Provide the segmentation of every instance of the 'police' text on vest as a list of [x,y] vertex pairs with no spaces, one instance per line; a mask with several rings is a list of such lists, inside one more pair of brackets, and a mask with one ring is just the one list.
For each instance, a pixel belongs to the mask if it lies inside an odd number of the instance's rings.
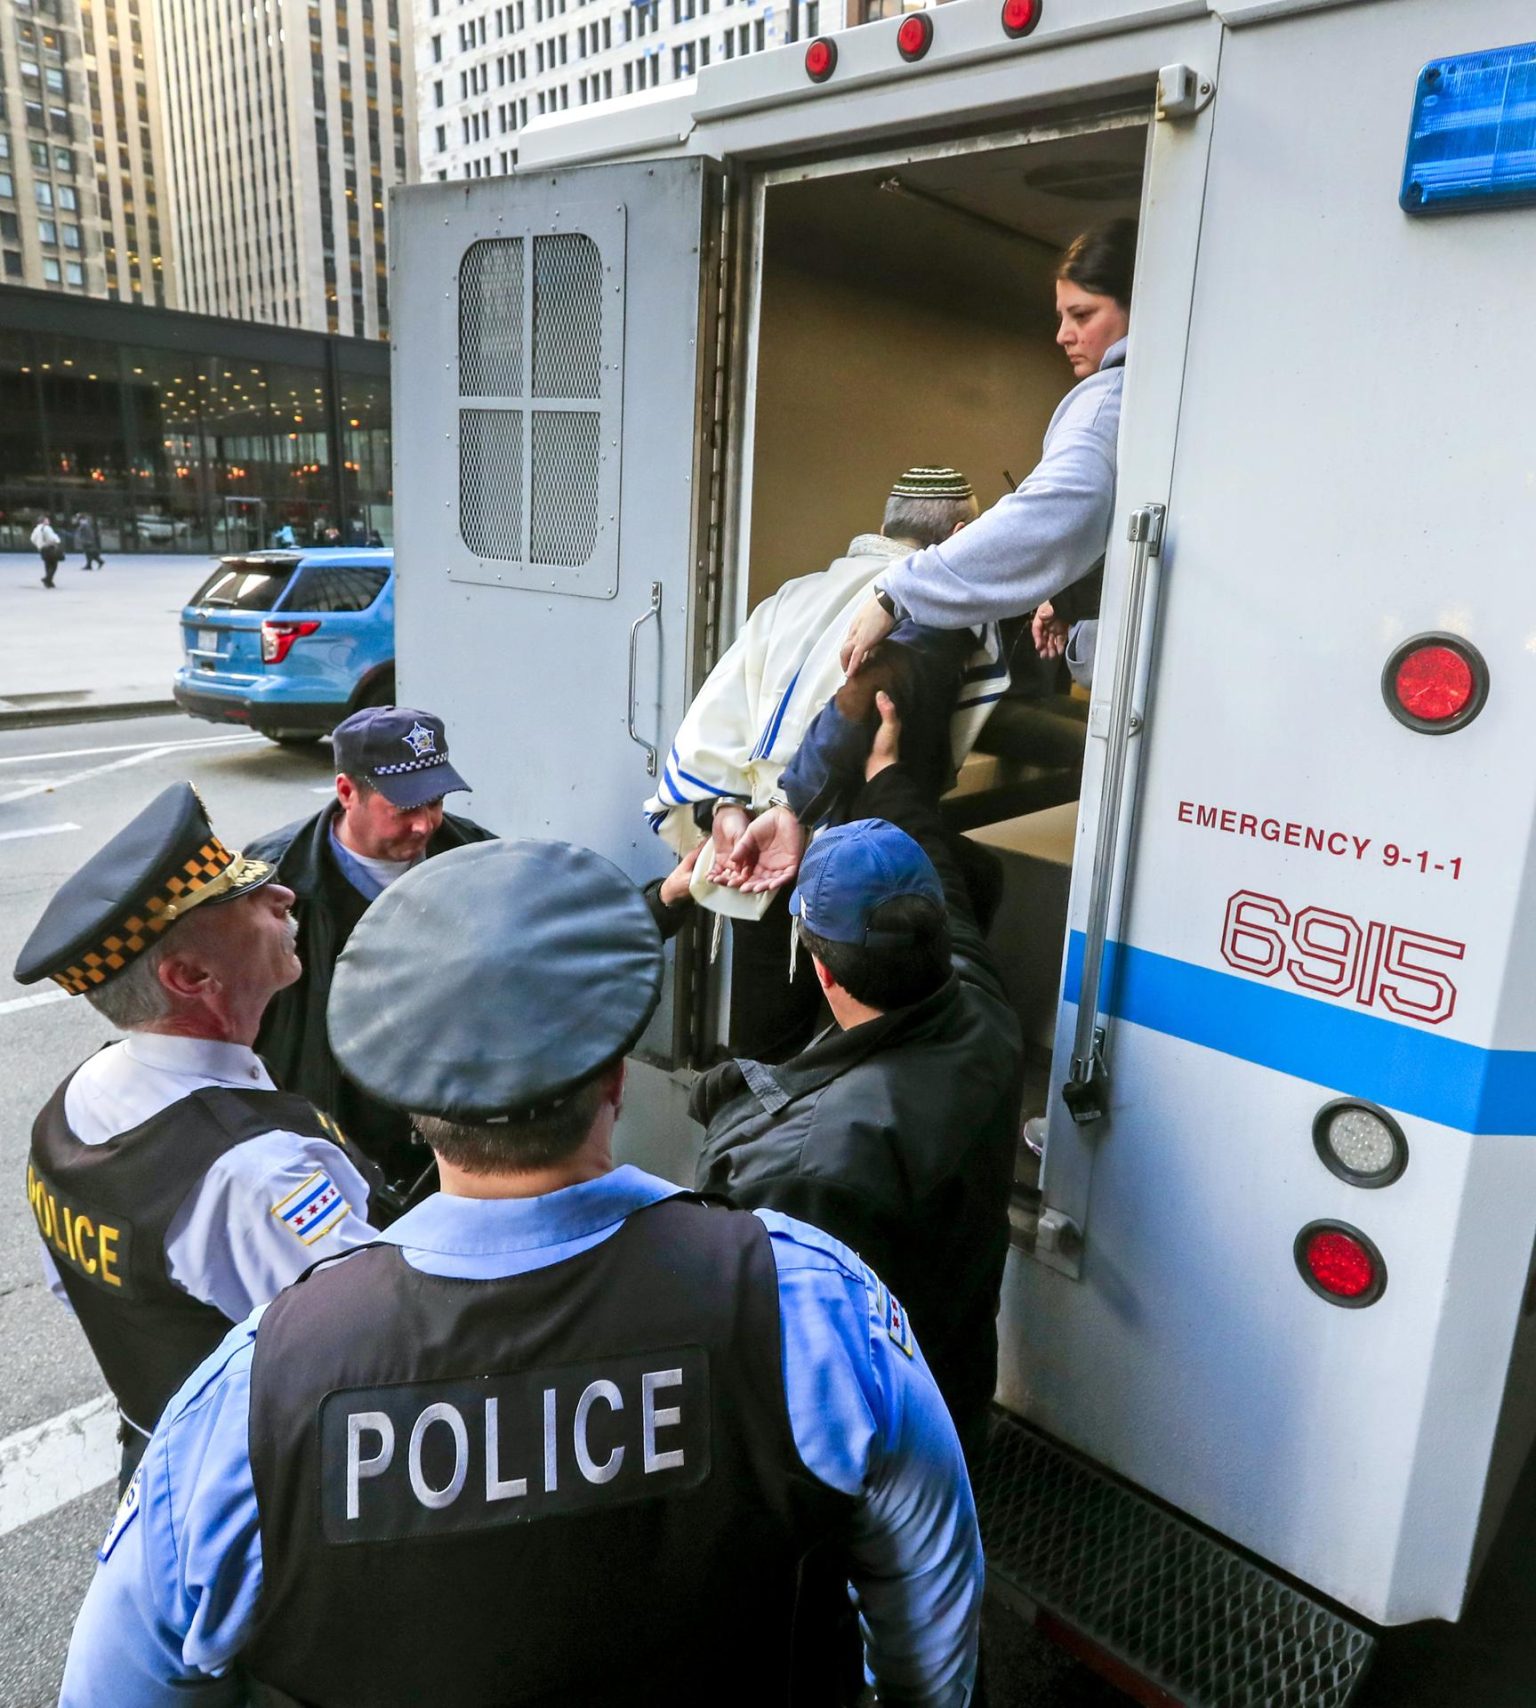
[[400,1540],[470,1531],[675,1494],[704,1482],[710,1471],[709,1358],[699,1347],[676,1347],[538,1371],[332,1392],[318,1411],[323,1477],[320,1518],[326,1540],[333,1543]]

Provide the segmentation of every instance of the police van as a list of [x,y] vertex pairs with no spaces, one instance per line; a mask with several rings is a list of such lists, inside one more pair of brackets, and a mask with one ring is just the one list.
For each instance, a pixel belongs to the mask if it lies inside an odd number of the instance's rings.
[[[1379,1627],[1461,1613],[1536,1431],[1536,889],[1529,870],[1536,619],[1525,562],[1536,526],[1529,310],[1536,228],[1536,50],[1527,0],[963,0],[725,64],[641,101],[526,130],[515,176],[404,189],[393,204],[400,693],[445,715],[486,823],[592,846],[644,880],[670,863],[640,812],[692,693],[753,604],[872,526],[893,472],[926,458],[967,469],[986,502],[1028,464],[1069,377],[1052,340],[1051,267],[1064,241],[1106,215],[1139,215],[1139,255],[1097,670],[1078,770],[994,754],[962,819],[1008,863],[1008,894],[993,938],[1049,1069],[1043,1166],[1022,1155],[1001,1321],[1000,1425],[980,1501],[997,1579],[1095,1655],[1184,1703],[1346,1702]],[[681,940],[663,1007],[636,1055],[623,1154],[687,1183],[698,1139],[684,1115],[691,1070],[718,1045],[730,972]]]

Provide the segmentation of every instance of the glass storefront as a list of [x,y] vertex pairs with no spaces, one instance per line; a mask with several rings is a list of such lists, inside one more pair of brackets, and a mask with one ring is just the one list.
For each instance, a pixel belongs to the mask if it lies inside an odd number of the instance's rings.
[[64,533],[81,513],[95,520],[104,551],[223,552],[276,544],[393,542],[388,351],[385,345],[119,304],[101,304],[0,287],[0,549],[30,549],[28,535],[43,513]]

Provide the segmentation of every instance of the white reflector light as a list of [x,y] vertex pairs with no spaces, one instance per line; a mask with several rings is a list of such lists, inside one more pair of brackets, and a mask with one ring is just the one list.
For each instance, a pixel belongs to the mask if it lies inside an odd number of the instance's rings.
[[1341,1100],[1326,1105],[1314,1119],[1314,1142],[1320,1158],[1331,1171],[1354,1186],[1384,1187],[1399,1178],[1408,1163],[1407,1144],[1400,1128],[1385,1111],[1354,1101]]

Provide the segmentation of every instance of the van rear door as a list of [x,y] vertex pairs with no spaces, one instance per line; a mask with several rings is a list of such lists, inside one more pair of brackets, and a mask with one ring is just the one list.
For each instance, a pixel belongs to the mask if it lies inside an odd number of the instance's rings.
[[[504,835],[558,838],[588,845],[643,881],[667,863],[640,810],[684,710],[704,602],[690,597],[711,561],[721,259],[721,175],[712,162],[691,157],[406,189],[395,200],[394,274],[399,695],[446,718],[457,758],[476,785],[474,815]],[[681,1016],[665,1001],[643,1052],[667,1060]]]

